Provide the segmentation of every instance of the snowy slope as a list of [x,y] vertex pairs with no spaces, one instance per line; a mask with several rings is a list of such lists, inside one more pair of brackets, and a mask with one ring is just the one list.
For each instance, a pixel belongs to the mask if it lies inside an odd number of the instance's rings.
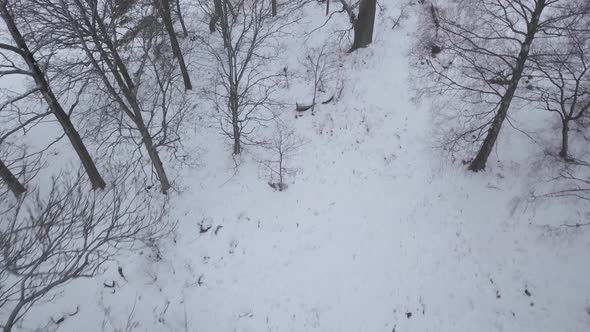
[[[436,331],[590,331],[590,230],[559,227],[586,217],[583,205],[570,206],[558,201],[530,202],[529,195],[536,181],[530,170],[541,149],[511,129],[504,130],[496,155],[486,173],[472,174],[459,165],[449,165],[434,146],[428,100],[416,105],[411,100],[407,51],[411,43],[412,20],[404,21],[402,29],[392,30],[390,22],[400,11],[395,1],[388,1],[379,16],[375,41],[370,48],[342,55],[345,88],[339,101],[317,108],[315,117],[308,114],[296,119],[291,109],[282,116],[306,142],[291,163],[299,170],[285,192],[273,192],[260,173],[256,151],[247,152],[236,174],[225,139],[213,128],[200,128],[193,141],[201,150],[199,168],[180,171],[177,180],[185,190],[172,197],[172,219],[179,221],[175,236],[161,244],[161,261],[147,250],[114,263],[100,278],[74,281],[56,298],[33,309],[23,324],[23,330],[42,329],[65,331],[393,331],[397,332]],[[308,31],[324,22],[320,5],[307,7],[311,16],[297,28]],[[290,68],[296,68],[304,50],[298,46],[305,38],[300,35],[300,40],[291,44]],[[56,326],[50,320],[74,312],[78,306],[78,313]],[[300,85],[294,84],[292,104],[305,94]],[[127,282],[117,274],[117,266],[123,267]],[[346,25],[345,16],[332,25]],[[104,288],[114,280],[117,288]],[[319,32],[326,39],[332,34]]]

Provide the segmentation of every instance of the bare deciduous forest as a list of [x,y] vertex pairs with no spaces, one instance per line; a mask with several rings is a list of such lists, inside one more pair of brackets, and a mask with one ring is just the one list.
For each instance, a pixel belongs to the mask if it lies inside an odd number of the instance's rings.
[[590,329],[590,232],[590,2],[583,0],[0,0],[0,327],[5,331],[542,331],[582,331]]

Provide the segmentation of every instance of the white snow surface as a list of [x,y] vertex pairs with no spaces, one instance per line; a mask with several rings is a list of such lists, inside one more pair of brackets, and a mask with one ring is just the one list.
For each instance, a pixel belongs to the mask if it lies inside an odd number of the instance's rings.
[[[391,29],[391,21],[400,11],[395,1],[382,1],[372,46],[349,54],[340,53],[345,90],[337,101],[317,108],[315,117],[308,114],[296,119],[291,108],[282,117],[306,143],[289,163],[298,170],[284,193],[271,190],[261,173],[254,149],[247,149],[236,173],[227,140],[216,128],[199,127],[185,144],[199,148],[199,168],[178,170],[176,182],[181,190],[171,195],[171,219],[179,223],[174,235],[160,243],[161,261],[146,249],[120,257],[96,278],[77,280],[60,289],[55,298],[34,307],[17,330],[100,331],[191,331],[215,332],[236,331],[392,331],[396,332],[519,331],[590,331],[590,229],[559,226],[588,220],[587,207],[580,203],[552,200],[533,202],[529,197],[538,180],[534,162],[543,149],[506,125],[486,172],[473,174],[459,163],[448,163],[431,137],[434,130],[429,101],[411,102],[408,53],[415,21],[403,20],[401,29]],[[311,4],[308,17],[296,28],[306,32],[324,22],[323,6]],[[289,68],[298,68],[305,51],[300,38],[288,45]],[[291,104],[308,95],[303,84],[293,84]],[[323,29],[313,38],[336,38]],[[333,20],[346,27],[344,14]],[[115,280],[115,290],[102,286]],[[127,282],[116,272],[122,266]],[[65,320],[58,325],[50,322],[64,316]],[[212,229],[201,234],[199,224]]]

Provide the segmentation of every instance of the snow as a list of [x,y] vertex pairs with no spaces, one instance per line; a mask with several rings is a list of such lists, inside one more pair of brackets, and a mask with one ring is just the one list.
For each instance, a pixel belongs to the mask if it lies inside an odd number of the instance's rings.
[[[395,2],[385,2],[376,27],[376,40],[369,48],[341,55],[345,90],[337,102],[317,107],[315,117],[308,114],[296,119],[291,109],[283,117],[306,142],[289,164],[299,170],[283,193],[271,190],[263,176],[256,161],[262,151],[247,150],[236,173],[226,140],[216,128],[199,128],[190,142],[200,149],[198,168],[178,170],[177,182],[184,190],[171,196],[171,218],[179,223],[174,236],[160,243],[161,261],[146,249],[120,258],[99,277],[71,282],[51,302],[39,304],[26,317],[21,330],[98,331],[123,331],[127,325],[138,331],[505,331],[590,331],[590,236],[588,228],[566,228],[558,226],[588,217],[586,206],[554,200],[539,202],[529,199],[539,174],[530,171],[541,149],[514,130],[503,128],[499,145],[486,172],[472,174],[458,164],[448,163],[431,139],[434,128],[428,100],[417,105],[410,100],[408,56],[414,21],[403,21],[401,29],[392,30],[388,22],[400,12]],[[319,5],[312,4],[300,31],[319,25],[324,18]],[[305,55],[299,41],[290,44],[289,68],[302,68],[297,60]],[[292,86],[293,104],[308,93],[301,82]],[[77,306],[79,312],[55,326],[51,320],[76,311]],[[128,281],[123,280],[116,270],[121,265]],[[346,25],[344,14],[333,25]],[[334,35],[320,31],[317,38],[327,38]],[[114,279],[116,288],[106,288]],[[201,226],[210,229],[201,234]]]

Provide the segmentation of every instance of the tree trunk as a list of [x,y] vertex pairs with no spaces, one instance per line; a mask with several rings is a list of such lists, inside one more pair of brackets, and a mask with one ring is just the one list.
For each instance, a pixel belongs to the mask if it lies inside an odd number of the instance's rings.
[[171,15],[169,0],[155,0],[159,6],[159,11],[169,36],[172,49],[174,57],[178,60],[179,65],[182,75],[186,91],[187,90],[191,90],[192,86],[187,68],[177,39],[172,20]]
[[354,20],[353,24],[354,36],[354,41],[349,53],[359,48],[363,48],[367,46],[372,43],[373,37],[374,24],[376,12],[376,0],[361,0],[359,7],[359,12],[358,17]]
[[51,89],[47,80],[43,72],[38,65],[16,25],[6,5],[6,2],[0,2],[0,15],[4,19],[5,23],[20,51],[20,54],[27,64],[38,87],[50,109],[60,124],[82,163],[94,189],[98,188],[103,189],[106,184],[97,169],[91,157],[68,115],[64,110]]
[[[318,84],[317,75],[316,75],[314,87],[314,91],[312,101],[311,110],[311,114],[314,115],[315,115],[315,108],[317,96]],[[317,71],[317,68],[316,69]]]
[[222,6],[220,0],[213,0],[214,4],[214,11],[211,15],[211,18],[209,24],[209,28],[211,33],[215,32],[217,23],[222,14]]
[[[283,174],[283,163],[284,155],[281,150],[279,145],[279,191],[283,191],[284,187],[285,187],[284,183]],[[282,144],[282,143],[283,142],[279,143]]]
[[[125,97],[131,108],[133,115],[131,118],[136,125],[153,166],[158,176],[161,186],[162,193],[166,194],[171,186],[160,158],[157,150],[153,143],[151,135],[148,129],[145,125],[140,106],[137,100],[134,90],[133,85],[130,87],[124,83],[120,76],[129,77],[129,74],[126,66],[116,52],[111,48],[115,62],[116,67],[112,68],[111,69]],[[122,106],[124,105],[121,100]]]
[[271,0],[272,15],[274,18],[277,14],[277,0]]
[[175,0],[177,14],[179,21],[180,24],[183,31],[184,38],[188,37],[188,32],[185,24],[184,21],[180,5],[180,0]]
[[143,143],[147,151],[152,164],[155,170],[161,185],[161,190],[165,195],[171,186],[169,180],[165,171],[157,150],[154,145],[152,138],[141,117],[137,123],[138,129],[142,137]]
[[230,104],[232,115],[232,127],[234,143],[233,154],[237,155],[241,153],[241,145],[240,136],[241,134],[239,126],[239,120],[237,96],[237,92],[233,91],[230,94]]
[[14,195],[17,199],[21,197],[22,194],[26,192],[26,189],[8,168],[3,162],[4,161],[0,160],[0,177],[7,185],[10,190]]
[[435,7],[434,3],[431,3],[430,6],[430,12],[431,18],[435,26],[435,35],[438,39],[439,30],[440,26],[440,21],[438,17],[436,8]]
[[27,302],[23,301],[19,301],[15,307],[11,312],[3,328],[3,332],[11,332],[13,327],[17,321],[17,318],[19,313],[25,305]]
[[235,125],[233,126],[234,138],[234,143],[233,154],[236,155],[242,154],[241,153],[241,149],[240,134],[237,126]]
[[559,155],[559,156],[563,158],[567,158],[568,156],[569,142],[569,121],[568,119],[564,119],[562,123],[562,140],[561,149]]
[[472,171],[477,172],[485,169],[487,161],[496,141],[503,123],[506,117],[523,72],[525,64],[528,58],[530,48],[532,44],[537,31],[541,13],[545,6],[545,0],[538,0],[531,20],[527,27],[527,33],[524,41],[521,45],[521,48],[517,58],[516,65],[512,73],[512,78],[510,84],[501,99],[500,106],[495,116],[479,151],[475,158],[471,163],[468,169]]

